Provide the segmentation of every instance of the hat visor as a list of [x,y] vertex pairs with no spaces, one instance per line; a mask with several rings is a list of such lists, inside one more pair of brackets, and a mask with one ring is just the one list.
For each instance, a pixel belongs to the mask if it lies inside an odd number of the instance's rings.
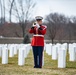
[[36,21],[39,21],[43,19],[41,19],[36,19]]

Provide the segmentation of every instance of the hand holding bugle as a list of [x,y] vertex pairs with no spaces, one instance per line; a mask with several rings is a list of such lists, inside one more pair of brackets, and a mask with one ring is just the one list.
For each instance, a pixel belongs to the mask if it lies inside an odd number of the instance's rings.
[[33,25],[33,27],[35,27],[39,28],[40,27],[38,23],[36,22],[34,22]]

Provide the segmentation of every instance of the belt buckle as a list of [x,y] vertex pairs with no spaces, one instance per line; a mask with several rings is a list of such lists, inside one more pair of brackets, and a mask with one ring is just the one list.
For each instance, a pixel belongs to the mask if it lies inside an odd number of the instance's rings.
[[36,35],[38,35],[37,33]]

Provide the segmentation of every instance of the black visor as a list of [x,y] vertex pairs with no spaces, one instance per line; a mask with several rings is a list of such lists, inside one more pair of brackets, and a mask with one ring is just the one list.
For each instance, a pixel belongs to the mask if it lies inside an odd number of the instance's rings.
[[41,21],[43,19],[36,19],[36,21]]

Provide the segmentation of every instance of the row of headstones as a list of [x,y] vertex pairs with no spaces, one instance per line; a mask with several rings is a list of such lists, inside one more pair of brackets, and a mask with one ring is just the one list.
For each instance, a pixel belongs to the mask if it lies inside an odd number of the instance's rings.
[[76,43],[71,44],[63,43],[65,44],[56,43],[58,44],[53,44],[53,46],[50,42],[50,44],[46,44],[45,46],[46,50],[46,53],[49,53],[47,54],[52,56],[52,60],[58,60],[58,68],[65,68],[66,66],[66,61],[67,51],[69,54],[69,61],[76,61]]
[[[15,56],[13,55],[18,55],[18,65],[22,66],[23,65],[25,64],[25,58],[27,58],[27,54],[28,56],[30,49],[31,51],[31,45],[29,44],[0,44],[0,56],[2,59],[2,64],[8,64],[8,57],[12,58],[13,57]],[[9,51],[9,55],[8,53]]]

